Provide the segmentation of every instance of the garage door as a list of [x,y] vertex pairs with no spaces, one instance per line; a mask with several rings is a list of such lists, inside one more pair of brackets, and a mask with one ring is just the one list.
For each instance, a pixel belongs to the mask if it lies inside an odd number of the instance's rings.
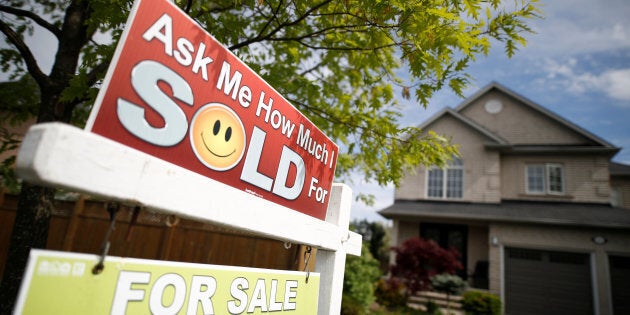
[[510,315],[551,314],[571,314],[575,315],[584,314],[593,314],[593,303],[590,259],[588,254],[513,248],[506,248],[505,257],[505,300],[506,314]]
[[630,314],[630,257],[609,255],[610,271],[611,287],[613,304],[614,314]]

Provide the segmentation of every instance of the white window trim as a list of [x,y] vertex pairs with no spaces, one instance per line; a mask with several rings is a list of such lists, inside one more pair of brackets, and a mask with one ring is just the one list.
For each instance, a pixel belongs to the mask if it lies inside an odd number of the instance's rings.
[[[560,163],[529,163],[525,165],[524,171],[525,191],[527,195],[566,195],[566,187],[565,172],[564,165]],[[529,191],[529,168],[534,166],[542,166],[544,171],[543,178],[543,191]],[[550,188],[550,169],[556,167],[560,168],[561,172],[561,191],[552,191]]]
[[[443,168],[439,168],[435,166],[430,167],[425,169],[425,188],[424,190],[426,199],[441,200],[460,200],[464,198],[464,191],[465,175],[463,161],[461,158],[457,158],[462,163],[455,165],[448,164]],[[462,170],[462,174],[461,178],[462,184],[462,197],[447,197],[448,193],[447,191],[448,177],[448,169],[458,170]],[[429,170],[442,169],[442,197],[437,197],[429,196]]]
[[[546,164],[545,165],[545,173],[546,171],[545,177],[547,186],[546,189],[548,194],[555,195],[564,195],[565,193],[565,178],[564,173],[565,175],[564,167],[562,164],[556,163],[548,163]],[[561,178],[560,176],[561,182],[560,181],[561,186],[561,191],[552,191],[550,187],[550,169],[552,168],[556,168],[556,167],[560,169],[561,171]]]
[[[526,164],[524,170],[524,176],[525,188],[526,194],[531,195],[544,195],[547,189],[546,186],[547,185],[545,177],[546,177],[546,171],[545,164],[543,163],[529,163],[531,164]],[[531,191],[530,189],[529,176],[529,168],[536,166],[542,166],[543,168],[543,190],[541,191]]]

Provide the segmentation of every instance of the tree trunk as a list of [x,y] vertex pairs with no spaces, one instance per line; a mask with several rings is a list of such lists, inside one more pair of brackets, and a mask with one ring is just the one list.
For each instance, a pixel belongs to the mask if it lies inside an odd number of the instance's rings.
[[30,185],[24,182],[18,201],[16,216],[13,226],[13,230],[5,267],[4,274],[0,287],[0,314],[10,314],[12,312],[31,248],[45,248],[48,234],[49,223],[52,211],[54,195],[54,189]]
[[[7,258],[7,262],[0,288],[0,315],[12,313],[31,248],[45,248],[47,244],[49,224],[53,206],[55,189],[32,185],[24,183],[20,192],[14,225]],[[71,80],[75,73],[82,48],[92,36],[88,31],[87,22],[92,12],[89,1],[75,1],[70,2],[65,12],[63,25],[60,31],[58,49],[50,75],[47,77],[41,74],[34,76],[40,88],[40,105],[37,119],[37,123],[55,121],[69,123],[76,103],[61,101],[61,94],[65,88],[69,86]]]

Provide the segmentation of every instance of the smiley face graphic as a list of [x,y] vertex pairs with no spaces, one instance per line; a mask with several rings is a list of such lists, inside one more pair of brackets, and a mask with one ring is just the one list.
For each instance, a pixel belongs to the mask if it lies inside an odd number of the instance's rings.
[[191,123],[190,138],[192,148],[196,156],[204,165],[213,170],[222,171],[228,170],[237,165],[243,156],[246,145],[246,138],[244,126],[238,115],[231,109],[225,105],[218,103],[209,103],[200,108],[195,114]]

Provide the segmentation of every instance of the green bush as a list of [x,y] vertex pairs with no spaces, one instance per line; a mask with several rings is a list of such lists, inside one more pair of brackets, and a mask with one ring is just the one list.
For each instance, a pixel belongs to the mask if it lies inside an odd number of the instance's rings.
[[345,269],[343,294],[342,299],[342,309],[345,302],[349,312],[348,314],[352,314],[350,310],[356,309],[357,307],[361,309],[363,314],[367,311],[368,307],[375,301],[374,292],[376,282],[381,274],[378,261],[373,258],[364,243],[361,256],[348,256],[347,259]]
[[466,289],[467,283],[463,279],[456,275],[445,273],[431,277],[431,283],[434,290],[444,293],[448,295],[455,295],[459,294]]
[[477,291],[468,291],[463,294],[462,307],[467,315],[501,315],[501,302],[500,298],[495,295],[489,293]]
[[365,307],[350,296],[344,294],[342,297],[342,302],[340,314],[343,315],[360,315],[365,314]]
[[377,303],[382,306],[389,309],[393,309],[403,307],[405,307],[408,299],[406,287],[405,287],[404,283],[396,278],[391,278],[387,279],[382,279],[378,281],[375,292],[375,295]]

